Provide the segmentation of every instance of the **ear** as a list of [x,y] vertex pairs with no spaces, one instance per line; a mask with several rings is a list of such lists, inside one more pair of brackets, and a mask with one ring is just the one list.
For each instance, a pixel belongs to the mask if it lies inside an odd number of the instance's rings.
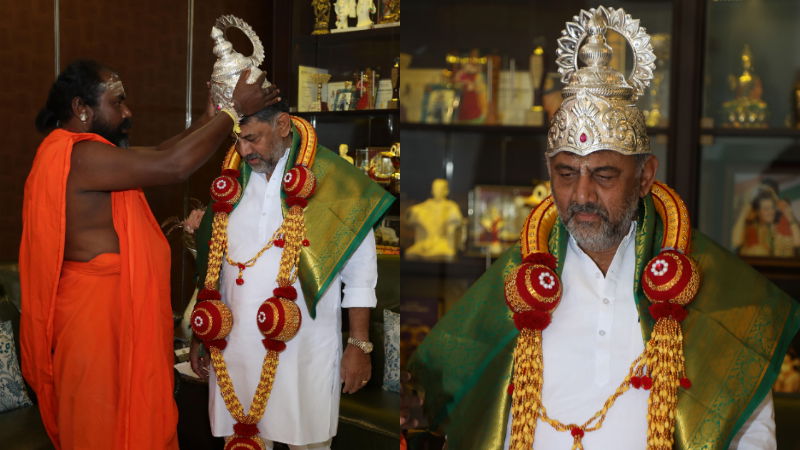
[[73,97],[71,103],[71,107],[72,115],[80,121],[85,122],[80,120],[82,114],[86,116],[86,123],[92,123],[94,113],[94,109],[85,104],[83,100],[79,97]]
[[655,155],[650,155],[643,166],[641,179],[640,182],[640,197],[645,197],[651,190],[652,185],[654,182],[659,163]]
[[280,137],[285,138],[290,134],[291,130],[291,120],[290,115],[284,112],[280,112],[276,120],[276,127],[279,133]]

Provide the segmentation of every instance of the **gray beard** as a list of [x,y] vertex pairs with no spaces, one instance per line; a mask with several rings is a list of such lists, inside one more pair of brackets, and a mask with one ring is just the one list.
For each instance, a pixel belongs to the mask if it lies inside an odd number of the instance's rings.
[[[587,251],[596,252],[606,251],[617,246],[628,233],[632,222],[637,215],[639,198],[638,192],[635,188],[627,200],[625,208],[618,221],[612,221],[607,210],[598,204],[594,203],[579,204],[571,203],[567,209],[566,214],[562,215],[562,220],[569,233],[576,241],[581,248]],[[573,219],[576,213],[593,213],[599,215],[601,219],[598,224],[581,223]]]

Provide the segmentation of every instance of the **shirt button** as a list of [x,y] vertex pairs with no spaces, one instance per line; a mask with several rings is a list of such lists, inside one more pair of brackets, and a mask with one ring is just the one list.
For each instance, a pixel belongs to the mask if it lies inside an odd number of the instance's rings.
[[604,304],[609,304],[610,302],[611,301],[607,298],[604,298],[603,301]]
[[604,330],[600,330],[599,333],[600,336],[605,336],[606,332]]

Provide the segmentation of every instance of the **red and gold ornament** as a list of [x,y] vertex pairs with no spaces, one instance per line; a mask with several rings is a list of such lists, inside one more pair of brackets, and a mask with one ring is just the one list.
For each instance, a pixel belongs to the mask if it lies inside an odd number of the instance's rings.
[[301,165],[297,165],[285,173],[283,180],[283,188],[288,197],[297,197],[307,199],[312,195],[316,187],[316,178],[312,171],[307,167]]

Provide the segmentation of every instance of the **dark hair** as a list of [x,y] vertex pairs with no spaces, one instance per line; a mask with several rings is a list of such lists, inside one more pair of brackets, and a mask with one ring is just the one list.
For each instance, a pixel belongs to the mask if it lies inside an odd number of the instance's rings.
[[98,104],[101,93],[100,86],[102,82],[101,72],[107,69],[96,61],[90,60],[78,60],[69,64],[59,75],[51,88],[45,105],[36,117],[35,124],[38,131],[46,133],[67,121],[72,115],[72,99],[78,97],[88,106],[93,107]]
[[280,112],[288,113],[289,109],[288,105],[284,98],[280,101],[263,109],[249,116],[244,116],[241,122],[243,124],[248,122],[252,117],[262,122],[270,122],[274,120]]
[[751,202],[752,212],[757,213],[760,208],[762,200],[768,200],[772,202],[775,208],[775,216],[772,223],[778,224],[782,216],[781,211],[777,208],[779,199],[776,193],[771,186],[763,185],[759,189],[759,191]]

